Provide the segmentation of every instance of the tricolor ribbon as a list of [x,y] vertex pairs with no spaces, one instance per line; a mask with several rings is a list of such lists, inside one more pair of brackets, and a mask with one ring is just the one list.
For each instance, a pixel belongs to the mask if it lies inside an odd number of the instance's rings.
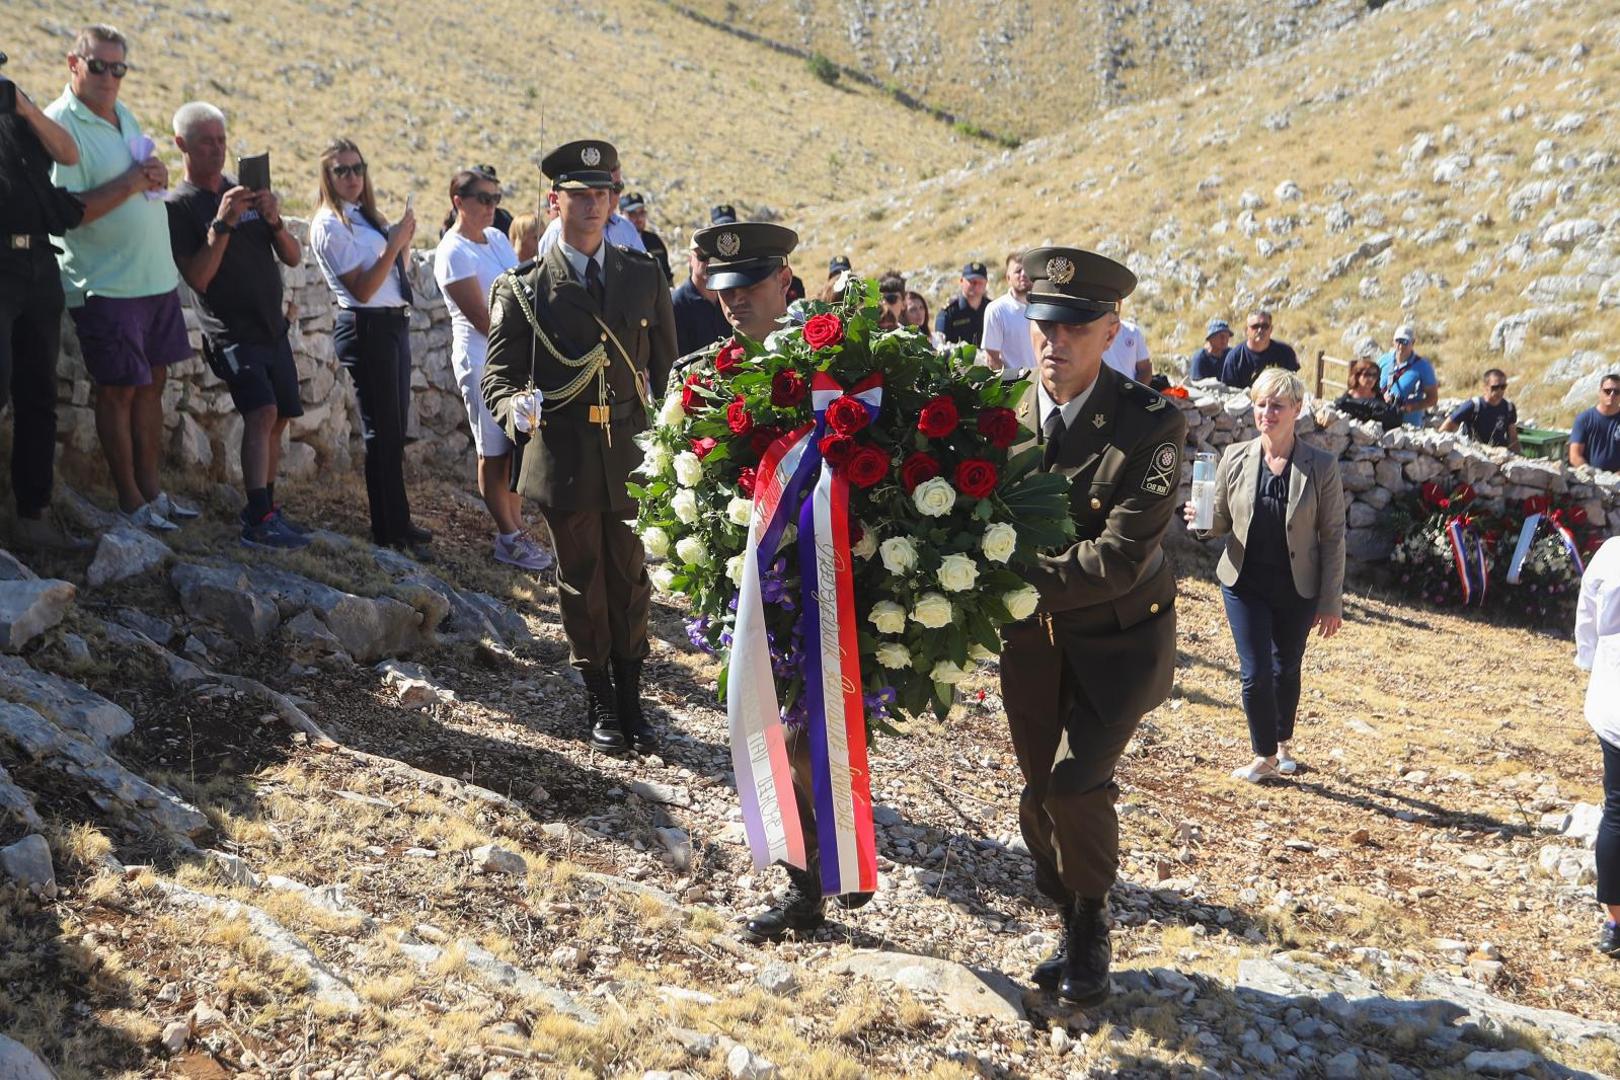
[[1539,527],[1544,518],[1550,523],[1570,559],[1577,575],[1584,573],[1584,561],[1580,555],[1578,545],[1571,531],[1559,518],[1559,511],[1548,514],[1534,513],[1526,517],[1511,561],[1507,577],[1508,584],[1520,584],[1523,565],[1528,555]]
[[[856,617],[848,509],[849,482],[841,473],[824,461],[816,487],[800,509],[799,552],[804,601],[801,616],[805,649],[805,689],[823,893],[828,895],[875,890],[877,870]],[[827,373],[817,373],[811,387],[818,443],[827,430],[826,411],[833,401],[845,395],[842,387]],[[865,407],[869,421],[877,417],[882,397],[882,375],[873,375],[857,384],[848,394]]]
[[[822,459],[818,445],[827,428],[825,409],[845,391],[830,375],[818,372],[811,385],[816,420],[772,442],[757,469],[753,512],[744,556],[727,678],[727,700],[732,752],[746,835],[756,868],[780,861],[802,869],[807,866],[805,839],[793,792],[780,705],[772,670],[761,580],[773,560],[788,523],[797,515],[802,584],[801,626],[805,645],[805,693],[813,791],[824,895],[875,891],[877,873],[849,536],[848,481]],[[881,376],[871,376],[849,392],[875,418],[881,401]],[[815,489],[800,502],[805,486],[819,467]]]
[[1584,574],[1584,563],[1580,555],[1578,546],[1572,532],[1559,518],[1556,512],[1551,517],[1556,531],[1569,557],[1577,575]]
[[1484,604],[1487,591],[1487,577],[1483,546],[1479,533],[1462,515],[1450,519],[1446,526],[1446,534],[1449,541],[1462,595],[1464,607],[1476,599],[1480,605]]

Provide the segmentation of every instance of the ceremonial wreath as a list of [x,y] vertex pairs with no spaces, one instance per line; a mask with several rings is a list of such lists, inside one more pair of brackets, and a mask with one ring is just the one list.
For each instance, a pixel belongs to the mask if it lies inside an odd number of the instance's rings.
[[1012,408],[1029,386],[977,364],[972,345],[938,353],[915,328],[879,331],[875,283],[856,281],[838,304],[796,303],[785,326],[761,342],[728,340],[676,375],[654,428],[644,434],[638,526],[649,554],[666,562],[652,571],[657,587],[689,598],[692,642],[726,661],[719,693],[728,706],[744,818],[757,862],[792,860],[798,830],[782,752],[783,724],[795,726],[812,741],[824,879],[834,893],[856,887],[828,857],[827,830],[835,820],[863,822],[871,845],[864,749],[870,728],[890,729],[895,714],[945,716],[956,684],[999,648],[998,626],[1033,614],[1039,595],[1017,572],[1072,535],[1066,480],[1039,471],[1040,449],[1009,453],[1024,437]]
[[1473,486],[1462,482],[1449,489],[1428,481],[1413,492],[1399,498],[1391,510],[1396,542],[1391,557],[1400,586],[1412,595],[1433,605],[1484,608],[1519,623],[1570,632],[1585,561],[1603,541],[1600,532],[1590,526],[1584,508],[1543,495],[1505,504],[1499,511],[1482,505]]

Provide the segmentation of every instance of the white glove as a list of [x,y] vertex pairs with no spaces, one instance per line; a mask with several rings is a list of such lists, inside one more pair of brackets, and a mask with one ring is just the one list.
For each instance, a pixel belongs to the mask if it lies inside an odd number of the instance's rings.
[[539,428],[542,412],[543,392],[537,388],[526,393],[517,395],[512,400],[512,414],[515,427],[519,432],[527,434]]

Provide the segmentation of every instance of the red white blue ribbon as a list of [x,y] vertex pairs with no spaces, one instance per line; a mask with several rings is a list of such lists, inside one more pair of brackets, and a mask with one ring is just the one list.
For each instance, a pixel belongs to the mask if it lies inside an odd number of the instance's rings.
[[1577,575],[1584,574],[1584,563],[1579,553],[1579,549],[1571,530],[1554,516],[1553,521],[1555,530],[1561,541]]
[[804,870],[807,864],[803,832],[792,787],[791,772],[772,667],[760,578],[774,559],[786,527],[798,510],[799,494],[821,460],[813,436],[814,426],[807,424],[771,443],[757,469],[753,511],[745,554],[727,676],[727,702],[731,749],[746,836],[756,869],[781,861]]
[[1523,565],[1531,548],[1539,526],[1544,519],[1550,523],[1565,550],[1577,575],[1584,574],[1584,561],[1580,555],[1578,545],[1570,529],[1557,519],[1557,515],[1544,515],[1537,513],[1526,517],[1512,557],[1507,577],[1508,583],[1516,585],[1520,583]]
[[[875,891],[877,871],[851,553],[847,478],[824,462],[816,487],[801,507],[798,546],[803,594],[801,618],[805,653],[805,697],[811,753],[813,795],[824,895]],[[816,417],[815,437],[817,441],[827,432],[826,410],[831,403],[846,394],[842,386],[826,373],[817,373],[812,382],[812,400]],[[865,407],[869,420],[877,417],[882,397],[882,375],[871,375],[847,393]]]
[[1462,595],[1463,605],[1467,606],[1477,598],[1479,604],[1484,604],[1486,598],[1488,581],[1484,556],[1483,544],[1477,530],[1467,523],[1463,517],[1457,515],[1447,523],[1446,532],[1449,541]]

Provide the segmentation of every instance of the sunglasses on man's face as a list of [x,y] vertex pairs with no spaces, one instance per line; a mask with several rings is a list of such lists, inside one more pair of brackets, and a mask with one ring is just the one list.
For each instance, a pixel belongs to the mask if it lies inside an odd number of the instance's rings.
[[366,163],[360,162],[352,165],[340,164],[331,166],[330,171],[333,176],[340,179],[350,177],[363,178],[366,174],[367,168]]
[[884,303],[891,304],[898,303],[901,299],[901,294],[894,292],[887,292],[882,294],[882,299]]
[[124,62],[108,62],[94,57],[81,57],[87,69],[92,75],[101,76],[109,73],[116,79],[123,79],[129,70],[129,65]]
[[1248,330],[1255,331],[1266,330],[1270,329],[1272,324],[1268,322],[1263,323],[1256,323],[1248,324]]
[[462,199],[474,200],[486,207],[492,207],[499,206],[503,197],[501,193],[477,192],[470,192],[462,195]]
[[1490,392],[1506,391],[1508,385],[1504,383],[1502,384],[1488,384],[1486,388]]
[[1609,396],[1620,394],[1620,387],[1605,387],[1600,390],[1602,395]]

